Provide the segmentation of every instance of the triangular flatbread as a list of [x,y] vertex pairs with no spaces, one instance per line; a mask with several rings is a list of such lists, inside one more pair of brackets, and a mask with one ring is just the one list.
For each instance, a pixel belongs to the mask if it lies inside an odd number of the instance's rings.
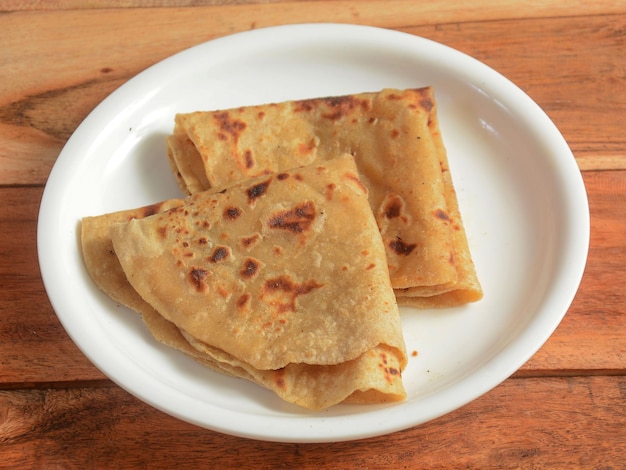
[[[158,340],[184,352],[216,370],[247,379],[271,389],[287,401],[315,410],[341,402],[380,402],[401,400],[405,395],[400,372],[407,362],[396,299],[389,281],[382,240],[367,201],[367,191],[358,178],[353,158],[347,155],[330,162],[266,176],[170,202],[171,209],[142,218],[142,211],[111,214],[83,219],[83,249],[89,272],[101,288],[117,290],[117,300],[142,313],[144,321]],[[112,241],[118,266],[110,260],[110,269],[98,271],[98,259],[107,256]],[[120,268],[128,282],[110,282],[109,275],[119,280]],[[132,290],[135,294],[120,295],[118,290]],[[110,225],[110,239],[101,233]],[[350,214],[352,224],[345,224],[345,214]]]
[[182,189],[190,193],[254,176],[283,171],[290,168],[329,160],[343,153],[353,154],[360,177],[369,190],[369,200],[384,242],[392,284],[403,304],[424,307],[448,306],[479,300],[482,293],[469,250],[439,130],[433,88],[405,90],[386,89],[380,92],[291,101],[223,110],[187,113],[176,115],[174,132],[168,139],[168,154]]

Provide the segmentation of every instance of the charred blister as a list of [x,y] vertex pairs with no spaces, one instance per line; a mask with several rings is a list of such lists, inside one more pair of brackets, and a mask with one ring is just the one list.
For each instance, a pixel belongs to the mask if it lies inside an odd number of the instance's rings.
[[325,196],[327,200],[332,200],[335,190],[337,186],[333,183],[329,183],[326,187],[326,189]]
[[311,225],[315,220],[317,215],[315,206],[313,202],[308,201],[297,205],[291,209],[278,211],[271,215],[267,223],[268,227],[271,229],[279,229],[298,234],[308,231]]
[[414,95],[415,105],[411,104],[410,103],[409,108],[413,109],[420,108],[429,113],[432,111],[435,106],[432,94],[432,90],[426,86],[425,88],[421,88],[409,90],[406,90],[405,93]]
[[385,196],[385,197],[379,210],[380,215],[385,219],[390,221],[394,220],[407,224],[409,221],[409,217],[407,214],[405,202],[403,198],[396,194],[390,193]]
[[244,164],[246,169],[251,169],[255,164],[252,151],[248,149],[244,153]]
[[261,295],[261,300],[274,307],[277,313],[296,312],[296,301],[298,297],[310,293],[312,290],[321,288],[323,285],[314,280],[309,280],[301,283],[300,284],[285,274],[277,277],[269,279],[265,282]]
[[437,209],[433,213],[435,217],[447,223],[451,222],[450,221],[450,218],[447,212],[441,209]]
[[251,295],[248,293],[244,293],[246,294],[243,294],[237,299],[236,304],[238,311],[245,311],[249,309],[251,301]]
[[220,140],[227,140],[229,136],[234,142],[238,141],[241,134],[246,128],[246,124],[242,121],[234,119],[231,117],[229,112],[225,111],[223,112],[215,113],[213,116],[217,122],[221,132],[217,133]]
[[247,236],[241,237],[240,242],[241,247],[245,250],[249,250],[254,246],[257,244],[260,239],[260,234],[256,233],[253,234],[249,236]]
[[165,204],[164,202],[160,202],[154,204],[143,207],[140,210],[140,214],[137,218],[143,218],[151,216],[161,212],[164,210]]
[[399,255],[406,256],[410,255],[414,250],[417,246],[417,244],[409,244],[405,242],[400,238],[396,238],[389,243],[389,247],[390,247],[392,251]]
[[349,115],[356,109],[360,108],[366,111],[372,107],[369,101],[360,99],[349,95],[344,96],[338,96],[318,98],[296,101],[294,104],[294,112],[312,112],[320,108],[322,118],[332,121],[337,121],[342,119]]
[[196,267],[195,267],[190,270],[188,274],[188,278],[195,289],[199,292],[205,291],[208,287],[205,281],[209,274],[209,271]]
[[239,273],[241,277],[248,280],[256,277],[262,266],[260,261],[256,259],[252,258],[246,258],[243,263]]
[[394,197],[387,201],[383,209],[383,213],[386,218],[389,219],[400,217],[402,209],[402,200],[398,197]]
[[228,260],[231,254],[229,247],[225,246],[216,246],[212,253],[207,260],[212,263],[216,263]]
[[279,370],[272,371],[273,377],[273,381],[275,385],[278,389],[285,390],[286,390],[286,385],[284,373],[284,369],[277,369]]
[[322,99],[323,103],[329,108],[329,112],[323,114],[324,118],[334,121],[342,119],[353,112],[356,109],[361,108],[365,110],[369,108],[369,104],[367,101],[361,100],[353,96],[348,95],[346,96],[326,98]]
[[384,352],[380,352],[379,357],[380,361],[378,365],[382,372],[386,380],[389,384],[393,384],[395,381],[401,377],[401,371],[397,368],[390,365],[389,366],[387,356]]
[[269,186],[271,182],[271,178],[256,184],[246,189],[246,193],[248,198],[248,203],[253,204],[258,199],[266,194]]
[[243,212],[240,208],[232,206],[231,206],[224,209],[223,214],[224,219],[229,220],[234,220],[241,216]]
[[167,237],[167,233],[168,229],[166,223],[165,225],[161,225],[157,226],[156,231],[159,237],[163,239],[164,239]]
[[434,107],[434,104],[432,100],[433,99],[427,98],[420,101],[420,104],[424,110],[425,109],[427,112],[431,112]]

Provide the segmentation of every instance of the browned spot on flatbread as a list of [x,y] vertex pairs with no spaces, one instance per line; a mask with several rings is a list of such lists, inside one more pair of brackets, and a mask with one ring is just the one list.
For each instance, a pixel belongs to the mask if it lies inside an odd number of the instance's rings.
[[425,109],[428,113],[429,112],[433,109],[434,105],[433,100],[428,97],[424,97],[420,102],[420,104],[424,110]]
[[402,208],[402,200],[398,197],[390,197],[383,209],[383,215],[388,219],[398,218],[401,214]]
[[313,290],[323,286],[314,280],[309,280],[302,283],[297,283],[285,274],[275,278],[269,279],[265,282],[261,296],[262,300],[275,307],[278,313],[291,312],[296,312],[296,301],[299,296],[307,294]]
[[277,388],[285,390],[286,388],[286,384],[284,378],[284,369],[280,369],[275,371],[274,376],[274,382]]
[[222,298],[226,299],[230,296],[230,292],[222,286],[217,286],[216,290],[217,292]]
[[271,182],[271,179],[258,183],[246,189],[246,191],[248,198],[248,202],[251,204],[255,202],[259,198],[266,194],[268,188]]
[[211,255],[209,256],[208,261],[215,263],[227,260],[230,255],[230,251],[229,247],[223,246],[217,246],[213,251]]
[[165,239],[167,235],[167,225],[161,225],[157,227],[157,234],[163,239]]
[[395,382],[395,380],[401,376],[401,371],[393,366],[388,365],[387,355],[384,353],[380,353],[379,358],[380,356],[380,361],[378,365],[383,372],[386,381],[391,384]]
[[450,220],[449,215],[445,211],[441,209],[438,209],[434,211],[434,215],[439,219],[446,222],[450,222]]
[[247,293],[245,293],[238,298],[236,304],[238,310],[246,310],[250,303],[251,296]]
[[389,243],[389,247],[397,254],[407,256],[411,254],[417,245],[415,244],[408,244],[401,240],[402,239],[397,238]]
[[336,188],[336,184],[332,183],[329,183],[326,187],[326,193],[325,195],[327,200],[331,200],[333,196],[334,192],[334,191]]
[[164,202],[161,202],[150,205],[146,206],[140,209],[141,213],[138,217],[139,218],[145,218],[163,211]]
[[257,260],[253,258],[247,258],[244,262],[239,272],[242,278],[247,279],[251,279],[255,277],[258,273],[261,267],[261,263]]
[[257,233],[254,234],[246,237],[242,237],[240,241],[242,248],[246,249],[250,249],[251,248],[259,241],[260,237],[261,236]]
[[253,167],[255,163],[254,160],[253,156],[252,151],[248,149],[244,153],[244,163],[246,168],[249,169]]
[[215,113],[213,116],[216,121],[218,122],[220,130],[222,131],[218,136],[221,140],[226,140],[227,136],[230,136],[235,143],[239,138],[241,134],[246,128],[246,124],[242,121],[232,119],[229,112],[225,111],[223,112]]
[[224,208],[223,214],[224,218],[228,220],[232,220],[236,219],[242,214],[242,210],[239,208],[230,206],[225,209]]
[[426,111],[430,113],[434,107],[434,103],[432,97],[428,88],[422,88],[410,90],[411,93],[415,94],[418,101],[420,107]]
[[326,105],[331,108],[330,112],[323,114],[323,117],[330,120],[335,121],[343,118],[355,109],[364,105],[364,101],[348,95],[349,96],[327,98],[323,100]]
[[300,155],[305,155],[311,153],[316,146],[315,141],[316,140],[312,139],[308,142],[304,143],[300,143],[298,146],[298,151]]
[[298,101],[294,103],[294,110],[297,112],[309,112],[322,107],[327,111],[322,113],[322,118],[334,121],[340,120],[359,107],[368,111],[370,104],[366,100],[362,100],[355,97],[347,95],[345,96],[318,98]]
[[298,234],[307,231],[315,220],[316,216],[316,210],[313,202],[308,201],[297,205],[291,209],[279,211],[273,214],[268,221],[268,227],[271,229],[279,229],[284,230]]
[[201,292],[206,290],[207,286],[204,282],[209,273],[207,270],[200,268],[192,268],[189,272],[188,276],[191,283],[195,288],[197,290]]

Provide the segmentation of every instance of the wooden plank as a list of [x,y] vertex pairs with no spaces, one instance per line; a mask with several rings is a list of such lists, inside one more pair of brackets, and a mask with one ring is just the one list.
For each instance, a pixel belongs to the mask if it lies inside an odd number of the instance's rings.
[[0,188],[0,199],[4,208],[0,212],[0,306],[0,388],[13,387],[30,387],[32,383],[99,380],[105,378],[78,349],[70,339],[54,313],[46,295],[40,275],[37,258],[36,223],[42,188],[27,188]]
[[228,436],[205,430],[170,417],[132,397],[117,387],[64,390],[0,391],[0,465],[4,468],[193,468],[294,468],[304,469],[335,468],[349,469],[378,468],[497,468],[621,468],[626,450],[626,377],[582,377],[511,379],[464,407],[429,423],[396,434],[353,442],[314,444],[271,443]]
[[589,199],[591,219],[590,248],[586,271],[577,296],[565,318],[547,343],[523,368],[522,373],[542,373],[564,364],[575,370],[582,369],[611,372],[618,372],[626,368],[626,310],[626,294],[623,287],[626,283],[624,237],[626,230],[626,171],[613,171],[609,172],[584,172],[584,179]]
[[[408,6],[420,8],[424,13],[452,15],[463,18],[479,14],[483,17],[490,17],[496,14],[499,19],[508,17],[519,18],[533,18],[551,16],[593,15],[624,12],[624,4],[618,0],[597,0],[593,2],[582,0],[573,0],[565,4],[558,2],[544,2],[538,3],[531,0],[484,0],[476,7],[461,0],[434,0],[425,5]],[[287,3],[301,4],[303,8],[312,8],[314,12],[316,5],[307,0],[169,0],[165,2],[161,0],[1,0],[0,11],[55,10],[85,9],[136,8],[155,8],[245,5]],[[406,7],[408,2],[400,0],[391,0],[384,3],[391,8]],[[350,1],[319,0],[315,3],[324,3],[328,5],[338,4],[350,6]],[[381,1],[370,1],[366,2],[379,9]]]
[[609,169],[623,169],[626,161],[625,141],[622,128],[626,118],[626,76],[623,64],[617,57],[626,57],[626,43],[623,39],[626,17],[617,15],[586,18],[574,17],[527,21],[502,21],[488,25],[477,23],[436,25],[431,27],[405,28],[407,32],[435,39],[478,59],[495,69],[516,84],[541,106],[561,132],[585,170]]
[[[0,54],[4,84],[0,91],[0,184],[43,184],[61,148],[88,112],[117,87],[150,65],[180,50],[221,35],[275,24],[320,20],[331,17],[337,20],[397,28],[444,43],[470,54],[505,74],[531,95],[548,113],[565,135],[576,155],[590,159],[596,156],[617,155],[620,169],[624,151],[620,116],[626,115],[626,78],[615,58],[626,56],[625,44],[620,33],[626,26],[626,15],[557,18],[529,21],[496,20],[499,15],[493,14],[494,21],[474,23],[471,11],[462,14],[450,7],[432,16],[427,15],[416,5],[431,5],[427,2],[386,2],[382,16],[376,3],[315,2],[300,10],[295,4],[278,8],[266,5],[157,9],[68,10],[59,12],[39,11],[0,15],[0,28],[5,39]],[[611,169],[616,160],[600,158],[594,168]],[[83,37],[81,51],[75,49],[75,35]],[[542,45],[529,51],[528,43]],[[141,24],[141,34],[137,33],[137,24]]]
[[[626,171],[606,171],[585,173],[585,181],[589,192],[592,225],[589,261],[579,294],[561,325],[547,343],[518,373],[524,375],[560,375],[582,370],[599,373],[626,370],[626,312],[623,307],[626,303],[626,294],[623,288],[626,283],[626,251],[623,246],[626,229]],[[36,216],[42,188],[0,188],[0,197],[6,209],[0,213],[0,281],[4,287],[0,290],[0,310],[2,314],[0,325],[0,383],[24,386],[33,382],[62,382],[66,380],[96,380],[104,378],[75,347],[57,320],[44,292],[37,265],[36,246]]]
[[[56,10],[85,9],[135,8],[158,8],[181,7],[191,7],[221,5],[245,5],[263,3],[281,3],[297,1],[305,2],[310,0],[169,0],[165,1],[161,0],[2,0],[0,3],[0,11]],[[612,8],[608,4],[602,6],[605,8]]]

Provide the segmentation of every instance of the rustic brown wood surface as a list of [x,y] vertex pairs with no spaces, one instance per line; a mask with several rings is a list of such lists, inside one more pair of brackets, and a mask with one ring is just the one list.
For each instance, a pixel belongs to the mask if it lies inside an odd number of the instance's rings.
[[[286,2],[229,0],[141,2],[0,0],[0,318],[0,468],[550,468],[624,468],[626,453],[626,141],[626,1],[483,1],[300,1]],[[65,332],[50,305],[40,277],[36,249],[37,216],[44,185],[61,148],[84,117],[113,90],[150,65],[185,48],[216,37],[253,28],[306,21],[350,22],[390,28],[433,39],[472,55],[506,75],[538,102],[563,132],[581,168],[589,197],[591,221],[590,259],[579,291],[565,318],[548,342],[512,378],[463,408],[424,425],[365,441],[329,444],[275,444],[222,435],[180,421],[150,407],[113,384],[84,357]]]

